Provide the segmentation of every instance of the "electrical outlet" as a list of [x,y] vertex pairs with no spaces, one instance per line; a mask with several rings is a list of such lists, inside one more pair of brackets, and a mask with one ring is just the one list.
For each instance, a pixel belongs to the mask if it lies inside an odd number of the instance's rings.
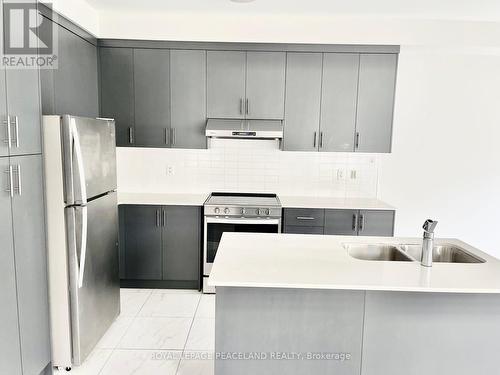
[[167,166],[167,176],[171,176],[175,175],[175,170],[174,166]]
[[336,176],[337,180],[344,180],[345,178],[345,170],[341,168],[340,168],[336,170]]

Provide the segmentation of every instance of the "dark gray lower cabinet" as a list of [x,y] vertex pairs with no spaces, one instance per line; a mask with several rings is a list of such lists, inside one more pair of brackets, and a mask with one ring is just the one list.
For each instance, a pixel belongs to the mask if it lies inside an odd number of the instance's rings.
[[331,209],[285,208],[283,213],[284,221],[283,233],[290,233],[313,234],[361,236],[393,236],[394,228],[395,211],[391,210],[357,210]]
[[162,206],[140,205],[122,205],[120,209],[120,274],[123,286],[198,288],[200,280],[201,231],[201,207],[191,206]]
[[336,235],[382,236],[393,236],[395,212],[391,210],[327,210],[325,212],[325,234]]
[[124,248],[125,279],[148,280],[161,280],[162,276],[162,255],[161,251],[162,241],[161,214],[161,207],[148,205],[130,205],[125,207],[125,228],[121,228],[124,232],[125,243],[123,244]]
[[201,211],[200,207],[184,206],[169,206],[163,208],[166,219],[163,230],[163,280],[184,281],[190,281],[198,279],[200,272],[199,261],[200,251]]
[[331,210],[327,209],[325,212],[325,234],[336,235],[349,235],[354,236],[358,234],[357,226],[358,214],[358,210]]
[[301,226],[285,225],[284,228],[283,233],[300,234],[324,234],[324,228],[323,226],[315,227]]
[[2,261],[0,267],[0,287],[2,302],[0,313],[0,374],[39,374],[50,361],[50,344],[49,321],[44,215],[44,205],[42,183],[42,163],[40,155],[0,158],[1,171],[12,171],[11,175],[3,173],[2,183],[9,191],[1,190],[0,209],[2,220],[0,224],[0,236]]

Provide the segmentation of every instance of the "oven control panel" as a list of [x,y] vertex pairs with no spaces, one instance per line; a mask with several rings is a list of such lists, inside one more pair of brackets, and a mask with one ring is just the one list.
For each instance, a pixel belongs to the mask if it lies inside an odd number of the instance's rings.
[[256,217],[265,218],[267,217],[272,218],[280,218],[282,215],[282,211],[281,207],[246,207],[224,206],[217,206],[205,205],[204,210],[205,216],[231,217],[250,218],[258,218]]

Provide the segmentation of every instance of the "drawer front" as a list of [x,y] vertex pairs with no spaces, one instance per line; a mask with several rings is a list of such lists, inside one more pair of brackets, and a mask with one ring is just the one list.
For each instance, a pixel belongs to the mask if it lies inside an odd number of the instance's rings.
[[285,226],[295,226],[318,227],[324,227],[324,209],[291,208],[284,210],[284,220]]
[[323,227],[319,227],[295,226],[285,226],[284,228],[284,232],[282,233],[301,234],[323,234],[324,229]]

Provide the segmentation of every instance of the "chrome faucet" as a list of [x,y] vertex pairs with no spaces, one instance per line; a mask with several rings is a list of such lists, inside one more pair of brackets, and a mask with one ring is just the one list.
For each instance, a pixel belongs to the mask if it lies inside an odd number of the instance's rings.
[[423,238],[422,250],[421,265],[427,267],[432,267],[433,263],[433,258],[434,236],[434,230],[438,223],[439,222],[429,219],[425,221],[423,227],[424,231]]

